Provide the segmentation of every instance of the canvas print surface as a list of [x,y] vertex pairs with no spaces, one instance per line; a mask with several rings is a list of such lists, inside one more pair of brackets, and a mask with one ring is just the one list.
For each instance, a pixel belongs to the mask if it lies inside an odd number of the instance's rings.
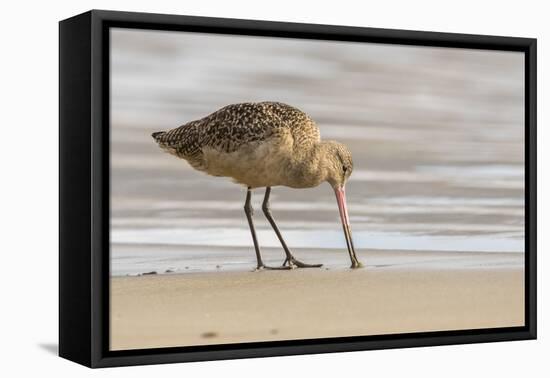
[[[524,53],[517,52],[159,31],[112,28],[110,32],[110,350],[124,350],[202,345],[524,326],[524,251],[525,236]],[[264,201],[265,185],[270,186],[269,201]]]

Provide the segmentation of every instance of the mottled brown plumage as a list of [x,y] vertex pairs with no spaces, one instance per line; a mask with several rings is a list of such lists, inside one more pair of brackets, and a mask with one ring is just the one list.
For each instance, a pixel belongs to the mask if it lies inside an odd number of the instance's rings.
[[343,184],[351,172],[353,165],[350,152],[344,145],[331,141],[321,142],[319,130],[314,121],[305,113],[289,105],[276,102],[262,102],[260,103],[245,103],[229,105],[201,119],[193,121],[166,132],[154,133],[154,138],[164,150],[187,161],[196,169],[215,176],[231,177],[237,182],[252,188],[282,185],[297,188],[315,187],[325,180],[334,185]]
[[[308,188],[317,186],[325,181],[329,182],[335,191],[353,268],[360,266],[354,252],[345,200],[344,186],[352,171],[353,165],[351,154],[346,146],[334,141],[321,141],[319,129],[315,123],[307,114],[296,108],[279,102],[260,102],[228,105],[201,119],[192,121],[168,131],[153,133],[153,137],[162,149],[187,161],[193,168],[211,175],[228,177],[250,188],[267,187],[264,203],[268,201],[270,188],[281,185],[296,188]],[[274,223],[270,220],[285,250],[289,264],[308,266],[293,258],[281,237]],[[262,265],[251,217],[247,211],[258,258],[258,268]],[[247,205],[251,199],[247,196]]]

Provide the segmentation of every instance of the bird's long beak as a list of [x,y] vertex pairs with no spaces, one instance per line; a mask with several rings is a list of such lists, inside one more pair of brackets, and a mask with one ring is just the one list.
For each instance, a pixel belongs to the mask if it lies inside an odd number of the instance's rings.
[[347,246],[351,261],[351,268],[359,268],[363,266],[358,260],[355,252],[351,233],[351,229],[347,207],[345,191],[345,187],[343,186],[340,188],[334,188],[338,206],[341,220],[346,240]]

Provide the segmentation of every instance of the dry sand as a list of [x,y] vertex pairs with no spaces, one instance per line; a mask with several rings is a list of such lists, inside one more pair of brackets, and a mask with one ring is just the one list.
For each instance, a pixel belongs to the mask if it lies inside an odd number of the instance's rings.
[[524,272],[522,268],[480,268],[465,269],[397,269],[369,268],[357,270],[303,269],[288,271],[198,273],[128,277],[115,277],[111,279],[111,349],[115,350],[279,340],[446,330],[522,326],[524,322]]

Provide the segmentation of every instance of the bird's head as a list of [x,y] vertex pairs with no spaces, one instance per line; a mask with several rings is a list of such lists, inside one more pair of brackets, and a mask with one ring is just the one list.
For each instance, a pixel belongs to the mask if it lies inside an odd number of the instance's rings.
[[347,146],[341,143],[333,141],[325,141],[327,142],[322,142],[324,151],[325,153],[323,159],[326,175],[326,181],[331,185],[334,190],[345,187],[345,184],[353,171],[353,162],[351,153],[347,147]]
[[347,246],[351,261],[351,268],[358,268],[363,266],[357,258],[354,248],[352,239],[350,222],[347,207],[345,189],[345,185],[353,170],[353,163],[351,153],[344,144],[333,141],[322,142],[322,147],[324,151],[323,164],[325,171],[325,179],[332,187],[335,193]]

